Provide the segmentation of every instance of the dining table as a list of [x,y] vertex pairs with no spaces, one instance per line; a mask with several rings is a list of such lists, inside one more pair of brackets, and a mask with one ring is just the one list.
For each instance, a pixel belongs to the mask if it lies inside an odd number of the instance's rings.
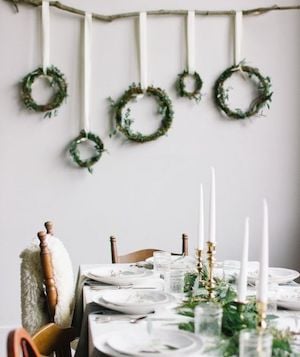
[[[178,323],[192,321],[191,317],[180,315],[176,309],[182,302],[184,294],[169,294],[169,299],[166,303],[155,309],[155,312],[143,313],[134,313],[115,310],[113,304],[98,303],[104,295],[112,291],[126,292],[133,291],[153,293],[164,290],[165,282],[158,273],[152,272],[151,277],[126,285],[111,285],[105,282],[92,279],[91,272],[99,270],[133,269],[133,264],[82,264],[79,268],[76,287],[73,323],[79,337],[79,342],[74,357],[128,356],[126,340],[133,340],[138,336],[157,333],[161,335],[168,334],[176,340],[181,338],[183,333],[187,333],[187,338],[193,340],[193,348],[180,350],[176,353],[168,354],[172,356],[199,356],[199,350],[202,356],[221,356],[218,351],[203,353],[201,337],[187,332],[179,332]],[[289,328],[294,331],[300,332],[300,309],[290,309],[276,310],[277,326],[283,329]],[[121,340],[123,336],[124,351],[110,348],[116,343],[116,335]],[[155,355],[154,351],[147,351],[140,355],[150,356]],[[285,286],[298,286],[294,281]],[[165,355],[158,351],[157,355]]]

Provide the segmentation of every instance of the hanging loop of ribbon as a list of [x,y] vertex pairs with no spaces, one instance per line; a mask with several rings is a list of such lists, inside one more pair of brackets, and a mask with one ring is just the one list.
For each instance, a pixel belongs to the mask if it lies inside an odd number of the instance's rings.
[[49,68],[50,48],[50,18],[49,7],[49,3],[47,0],[43,0],[42,3],[42,56],[43,72],[46,76],[47,70],[48,66]]
[[236,11],[235,14],[235,20],[234,25],[235,23],[234,43],[234,63],[237,67],[240,64],[241,60],[241,53],[243,25],[243,15],[242,11]]
[[187,24],[187,61],[188,73],[192,76],[195,72],[195,11],[188,11]]
[[142,90],[144,91],[147,89],[148,85],[148,67],[147,40],[147,14],[146,12],[142,12],[140,13],[139,14],[139,38],[140,70],[140,82]]
[[91,65],[91,45],[92,23],[92,17],[91,13],[85,13],[84,28],[84,44],[83,63],[84,63],[83,74],[83,128],[87,134],[90,130],[90,87]]

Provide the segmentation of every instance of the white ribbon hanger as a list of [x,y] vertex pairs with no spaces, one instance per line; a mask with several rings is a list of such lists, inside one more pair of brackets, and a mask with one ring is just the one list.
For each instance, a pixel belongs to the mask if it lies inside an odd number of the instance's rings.
[[187,60],[188,74],[193,75],[195,71],[195,11],[188,11],[187,24]]
[[47,0],[43,0],[42,3],[42,55],[43,71],[46,76],[47,70],[48,66],[49,68],[50,48],[50,18],[49,7],[49,3]]
[[87,134],[90,130],[90,88],[91,66],[91,48],[92,26],[92,17],[91,13],[85,13],[84,28],[84,54],[83,63],[84,61],[83,75],[83,128]]
[[142,12],[140,13],[139,14],[139,44],[140,66],[140,82],[142,90],[144,91],[147,89],[148,85],[148,64],[147,43],[147,14],[146,12]]
[[240,64],[241,60],[241,52],[243,29],[243,15],[242,11],[236,11],[235,14],[235,33],[234,40],[235,38],[234,45],[234,63],[237,67]]

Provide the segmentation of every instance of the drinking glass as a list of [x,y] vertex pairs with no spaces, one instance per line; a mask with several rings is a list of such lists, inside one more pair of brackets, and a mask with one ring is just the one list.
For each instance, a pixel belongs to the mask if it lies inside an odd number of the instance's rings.
[[223,312],[221,306],[218,304],[210,302],[205,303],[200,303],[195,309],[195,333],[200,335],[203,339],[203,343],[210,343],[215,342],[219,339],[221,334],[222,314]]
[[266,332],[262,332],[254,330],[242,330],[240,334],[239,341],[239,357],[272,357],[272,335]]
[[164,277],[165,272],[169,271],[170,270],[171,262],[171,254],[170,252],[162,251],[157,251],[153,253],[153,266],[154,270]]
[[184,292],[185,273],[184,269],[177,268],[173,268],[171,269],[165,273],[165,277],[166,291],[172,294],[183,294]]

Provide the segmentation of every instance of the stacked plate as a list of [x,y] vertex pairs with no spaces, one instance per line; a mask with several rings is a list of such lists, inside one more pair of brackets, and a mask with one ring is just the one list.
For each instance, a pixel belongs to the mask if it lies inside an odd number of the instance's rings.
[[128,285],[138,283],[142,280],[140,279],[153,278],[154,272],[146,269],[133,267],[124,268],[112,267],[107,268],[100,268],[94,269],[84,274],[89,278],[93,280],[112,285]]
[[[269,267],[269,282],[273,283],[282,284],[290,282],[294,280],[300,276],[299,272],[290,269],[275,267]],[[222,263],[223,272],[226,277],[230,277],[235,278],[238,276],[240,268],[240,261],[229,260]],[[255,283],[258,278],[259,266],[259,262],[252,261],[248,263],[248,281],[251,283]],[[221,265],[219,262],[218,266],[220,269]]]
[[186,354],[190,356],[195,353],[199,354],[202,344],[200,338],[194,334],[183,331],[164,329],[159,329],[150,334],[142,328],[132,327],[125,331],[121,330],[116,331],[100,336],[95,340],[95,347],[100,351],[106,354],[114,357],[125,356],[137,356],[141,357],[148,356],[159,356],[163,357],[168,356],[182,356]]
[[117,311],[128,314],[147,314],[153,312],[158,308],[165,304],[173,302],[172,296],[164,292],[154,290],[150,291],[142,290],[133,290],[117,290],[105,291],[101,292],[101,295],[95,297],[93,301],[98,304],[109,309]]

